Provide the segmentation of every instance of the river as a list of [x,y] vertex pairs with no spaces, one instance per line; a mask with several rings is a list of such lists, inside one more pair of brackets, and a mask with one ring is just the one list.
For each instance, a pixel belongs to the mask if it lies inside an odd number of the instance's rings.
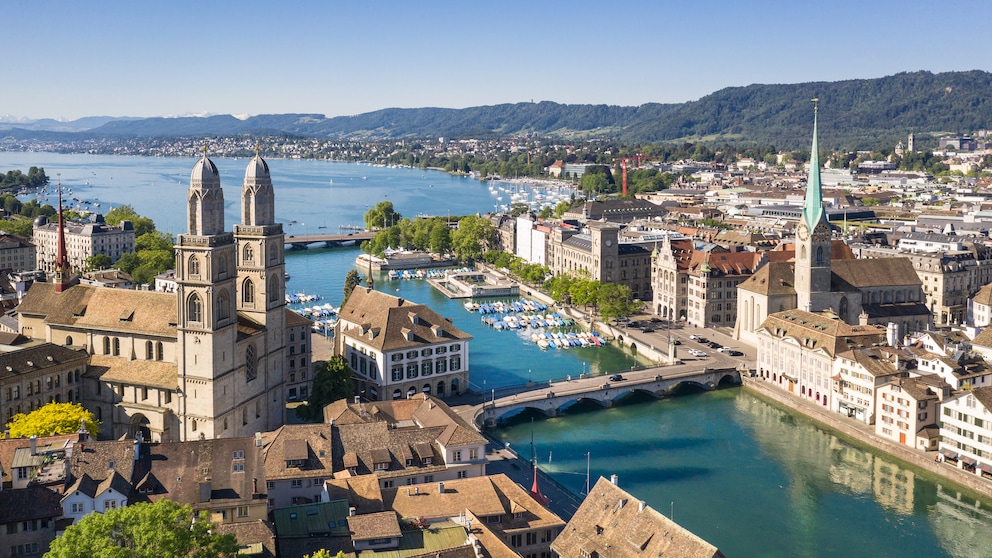
[[[532,431],[541,468],[578,494],[585,487],[586,453],[590,452],[592,477],[618,475],[621,486],[648,504],[716,545],[729,557],[947,556],[964,558],[992,555],[992,504],[958,492],[942,480],[844,440],[810,422],[735,388],[656,401],[634,401],[608,409],[573,409],[556,418],[533,421],[523,415],[496,433],[527,457]],[[442,173],[331,162],[268,159],[276,191],[276,214],[289,234],[316,233],[321,226],[334,233],[339,225],[358,225],[368,206],[389,199],[403,215],[431,214],[456,215],[489,211],[499,202],[483,183]],[[0,171],[43,166],[54,181],[57,172],[73,197],[101,204],[100,210],[128,202],[141,214],[152,217],[160,229],[178,233],[185,227],[185,193],[194,159],[98,156],[0,152]],[[542,351],[518,332],[497,332],[482,325],[478,316],[434,291],[423,281],[390,281],[377,274],[377,288],[430,306],[472,335],[470,384],[481,390],[573,375],[586,371],[605,373],[629,368],[637,360],[618,348]],[[344,279],[359,252],[355,247],[288,252],[289,291],[316,294],[337,307]],[[227,229],[237,221],[240,186],[247,160],[214,159],[226,189]]]

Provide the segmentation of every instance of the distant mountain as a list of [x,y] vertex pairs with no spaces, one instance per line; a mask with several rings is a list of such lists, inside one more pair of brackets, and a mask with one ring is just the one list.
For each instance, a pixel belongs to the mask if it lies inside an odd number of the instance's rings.
[[262,115],[241,119],[229,115],[202,117],[119,119],[93,117],[68,123],[37,121],[31,124],[0,124],[16,137],[32,134],[13,129],[71,131],[87,130],[85,135],[153,137],[277,133],[338,139],[460,137],[490,137],[526,134],[549,135],[567,138],[602,137],[630,142],[704,141],[772,145],[782,148],[808,147],[812,116],[810,98],[820,98],[820,143],[825,148],[871,148],[894,143],[912,131],[921,137],[942,132],[963,132],[992,127],[991,73],[977,71],[934,73],[922,71],[871,79],[795,84],[755,85],[723,89],[695,101],[678,104],[649,103],[636,107],[597,105],[567,105],[550,102],[506,104],[458,109],[430,108],[403,109],[391,108],[358,115],[328,118],[320,114]]
[[41,119],[20,119],[7,115],[1,115],[0,120],[0,130],[18,129],[44,131],[63,132],[80,132],[93,129],[114,121],[130,121],[139,120],[139,118],[129,117],[93,116],[85,117],[70,121],[61,121],[49,118]]

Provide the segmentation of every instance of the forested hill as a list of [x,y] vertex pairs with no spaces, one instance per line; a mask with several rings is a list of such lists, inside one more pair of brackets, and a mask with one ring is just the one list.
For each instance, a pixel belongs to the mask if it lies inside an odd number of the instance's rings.
[[[714,143],[728,142],[794,148],[808,147],[812,116],[810,98],[820,98],[820,141],[822,147],[851,149],[890,146],[912,131],[926,144],[926,138],[942,133],[964,133],[992,127],[992,74],[982,71],[937,73],[923,72],[903,73],[882,78],[796,84],[756,85],[723,89],[695,101],[679,104],[650,103],[636,107],[597,105],[565,105],[552,102],[506,104],[458,109],[430,108],[405,109],[391,108],[353,116],[327,118],[319,114],[260,115],[244,119],[227,116],[115,120],[81,133],[89,135],[160,136],[221,135],[279,133],[339,139],[461,137],[495,137],[528,133],[568,138],[601,137],[629,142],[704,141]],[[17,130],[9,123],[0,135],[30,135],[42,132]]]

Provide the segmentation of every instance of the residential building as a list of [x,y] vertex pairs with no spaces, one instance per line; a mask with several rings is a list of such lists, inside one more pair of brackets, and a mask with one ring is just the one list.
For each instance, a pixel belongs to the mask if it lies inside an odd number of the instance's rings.
[[[6,490],[16,487],[21,487],[40,483],[30,481],[45,477],[41,473],[45,466],[44,459],[45,455],[51,457],[49,465],[53,465],[57,461],[63,467],[61,471],[64,481],[64,459],[65,451],[81,438],[79,432],[74,434],[29,438],[0,438],[0,490]],[[33,451],[27,454],[27,457],[42,455],[40,462],[33,460],[28,461],[19,450],[34,447]],[[15,454],[18,458],[18,470],[15,471],[14,464]],[[49,468],[57,478],[58,474],[51,466]],[[60,480],[55,478],[53,482]]]
[[287,364],[284,368],[286,375],[283,381],[286,395],[286,401],[303,401],[308,399],[313,378],[312,344],[313,322],[309,319],[294,312],[287,312],[285,319],[286,333],[288,337],[286,356]]
[[[99,214],[96,221],[84,223],[69,221],[64,222],[62,228],[64,232],[64,245],[70,269],[82,270],[87,267],[87,259],[96,255],[107,255],[113,264],[125,253],[133,253],[135,249],[135,232],[131,221],[123,221],[117,226],[111,226],[105,223]],[[33,241],[36,245],[36,263],[34,268],[49,272],[54,270],[58,253],[60,235],[58,222],[52,223],[43,215],[35,219],[33,227]]]
[[87,375],[89,357],[86,352],[75,348],[49,343],[40,343],[0,353],[0,416],[4,423],[8,422],[18,413],[29,413],[51,402],[81,403],[83,392],[83,380]]
[[59,503],[59,494],[46,487],[38,486],[0,491],[0,531],[3,535],[0,545],[0,556],[15,558],[23,556],[41,556],[48,552],[50,543],[56,538],[56,521],[62,514],[62,509]]
[[637,557],[676,556],[682,558],[723,558],[717,547],[697,536],[620,488],[616,483],[616,477],[611,481],[601,477],[596,483],[565,527],[552,543],[551,548],[555,556],[588,558],[614,556]]
[[[188,194],[188,232],[177,237],[175,292],[132,291],[79,285],[73,281],[67,250],[59,253],[52,283],[34,283],[18,308],[20,333],[29,338],[83,350],[91,355],[79,397],[105,424],[103,436],[133,438],[138,431],[150,442],[243,436],[274,429],[284,423],[289,363],[310,358],[309,330],[300,334],[301,325],[285,307],[284,235],[274,216],[274,191],[266,162],[257,155],[249,161],[241,191],[242,223],[234,225],[234,233],[225,231],[223,193],[216,165],[205,154],[192,169]],[[64,229],[57,245],[66,246]]]
[[967,471],[987,477],[992,477],[992,386],[962,391],[944,401],[941,406],[940,427],[940,452],[948,463],[954,464]]
[[15,273],[18,273],[37,269],[36,256],[36,246],[28,240],[20,236],[8,233],[0,233],[0,269],[8,269]]
[[876,391],[878,403],[876,409],[877,415],[875,433],[880,436],[919,450],[928,451],[937,449],[939,438],[939,423],[938,410],[940,401],[950,396],[950,385],[939,378],[925,375],[912,377],[893,377],[889,382],[879,386]]
[[905,370],[900,368],[897,354],[878,347],[859,347],[851,342],[849,350],[834,354],[832,380],[832,402],[830,406],[833,411],[867,424],[876,423],[876,411],[878,403],[877,391],[879,387],[893,381],[900,375],[905,375]]
[[368,403],[340,400],[324,408],[325,423],[330,424],[332,468],[336,477],[375,474],[384,488],[416,485],[457,479],[478,477],[486,474],[486,439],[438,398],[418,394],[410,399]]
[[141,460],[141,440],[122,441],[88,441],[75,444],[67,463],[68,473],[61,502],[64,512],[64,518],[76,522],[93,511],[100,513],[126,506],[141,497],[135,484],[142,480],[148,472],[149,460]]
[[468,387],[471,336],[456,328],[450,320],[444,318],[425,305],[418,304],[364,287],[357,287],[339,311],[339,319],[335,331],[336,353],[344,356],[353,369],[356,392],[369,401],[410,398],[419,393],[444,397],[458,394]]
[[634,198],[617,199],[589,200],[561,215],[564,220],[573,220],[582,223],[593,221],[604,221],[616,224],[628,223],[642,219],[651,219],[664,216],[668,211],[660,206],[646,200]]
[[332,459],[332,427],[325,424],[302,424],[298,425],[285,425],[274,431],[261,434],[266,483],[267,503],[269,509],[321,502],[324,481],[331,478],[333,474]]
[[968,301],[968,308],[967,323],[978,328],[986,328],[992,325],[992,281],[981,287]]

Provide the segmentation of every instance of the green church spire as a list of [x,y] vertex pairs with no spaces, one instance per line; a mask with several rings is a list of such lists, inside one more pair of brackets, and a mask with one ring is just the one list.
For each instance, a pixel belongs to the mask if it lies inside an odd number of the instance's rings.
[[812,144],[805,198],[802,215],[809,231],[813,231],[816,226],[824,216],[818,152],[817,133],[817,127],[818,99],[814,98],[814,120]]

